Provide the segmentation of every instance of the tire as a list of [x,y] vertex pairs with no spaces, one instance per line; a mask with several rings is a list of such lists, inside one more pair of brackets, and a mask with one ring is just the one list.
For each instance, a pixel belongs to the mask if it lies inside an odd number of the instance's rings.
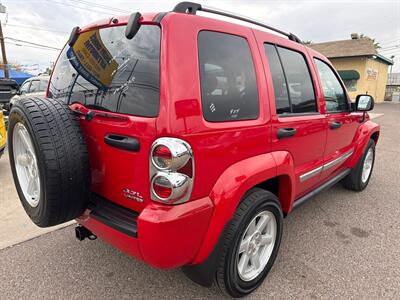
[[[242,297],[247,295],[254,291],[263,281],[272,267],[278,252],[282,236],[283,222],[283,215],[279,200],[275,195],[267,191],[256,188],[250,191],[241,202],[223,237],[221,253],[217,263],[216,275],[215,280],[218,287],[225,293],[233,297]],[[247,254],[247,250],[239,255],[239,248],[245,233],[247,233],[251,222],[255,217],[265,212],[276,219],[276,233],[274,243],[271,247],[272,251],[267,262],[260,273],[255,273],[253,278],[243,278],[239,271],[239,262],[242,257],[241,255]]]
[[[367,186],[371,177],[373,169],[375,158],[375,142],[371,139],[370,139],[364,152],[357,164],[352,170],[349,175],[347,175],[343,181],[345,188],[355,191],[360,191],[364,190]],[[370,167],[370,171],[367,178],[363,180],[363,175],[364,163],[369,152],[373,153],[372,154],[372,163]]]
[[42,98],[25,98],[15,102],[9,115],[8,141],[11,167],[15,185],[22,204],[26,212],[34,223],[40,227],[49,227],[69,221],[81,215],[86,207],[89,198],[90,176],[87,150],[85,141],[80,128],[78,117],[65,105],[52,99]]

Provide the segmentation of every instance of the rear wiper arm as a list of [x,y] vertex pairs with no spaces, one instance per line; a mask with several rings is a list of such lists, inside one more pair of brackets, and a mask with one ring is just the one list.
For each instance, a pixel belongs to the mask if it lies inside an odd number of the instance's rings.
[[88,110],[86,112],[82,112],[79,108],[71,110],[75,113],[79,115],[84,116],[85,120],[90,121],[92,121],[94,117],[98,116],[102,117],[118,119],[126,120],[129,118],[122,116],[114,115],[107,112],[112,112],[108,110],[103,108],[104,111],[105,109],[105,112],[95,112],[87,108],[91,107],[97,109],[99,109],[98,106],[94,105],[90,105],[86,107],[84,106],[82,104],[82,107],[84,107]]

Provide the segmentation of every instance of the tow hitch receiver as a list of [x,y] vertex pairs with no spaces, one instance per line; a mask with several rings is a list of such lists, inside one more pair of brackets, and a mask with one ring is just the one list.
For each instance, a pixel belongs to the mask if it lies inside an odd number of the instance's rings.
[[90,239],[88,240],[93,240],[97,239],[97,236],[95,235],[89,230],[85,227],[80,225],[75,227],[75,233],[76,237],[79,241],[83,241],[86,238]]

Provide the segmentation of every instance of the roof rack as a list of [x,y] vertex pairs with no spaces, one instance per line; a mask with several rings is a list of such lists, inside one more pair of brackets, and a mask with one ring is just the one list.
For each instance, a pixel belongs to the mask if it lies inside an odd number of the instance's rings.
[[201,5],[197,3],[191,2],[185,2],[187,1],[178,3],[174,8],[172,12],[192,14],[195,15],[197,11],[201,11],[215,14],[236,19],[257,25],[268,29],[276,32],[287,37],[290,40],[300,43],[303,43],[297,36],[291,33],[286,32],[263,23],[253,19],[222,10]]

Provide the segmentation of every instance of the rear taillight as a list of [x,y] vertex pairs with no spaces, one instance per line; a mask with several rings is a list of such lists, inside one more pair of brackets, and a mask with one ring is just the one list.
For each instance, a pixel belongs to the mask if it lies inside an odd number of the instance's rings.
[[172,163],[172,154],[168,147],[164,145],[158,145],[153,149],[152,156],[153,162],[156,167],[162,169],[167,169],[171,167]]
[[188,201],[192,190],[194,174],[194,161],[191,147],[185,141],[175,138],[159,138],[153,143],[150,154],[151,199],[160,202],[168,204],[178,204]]

